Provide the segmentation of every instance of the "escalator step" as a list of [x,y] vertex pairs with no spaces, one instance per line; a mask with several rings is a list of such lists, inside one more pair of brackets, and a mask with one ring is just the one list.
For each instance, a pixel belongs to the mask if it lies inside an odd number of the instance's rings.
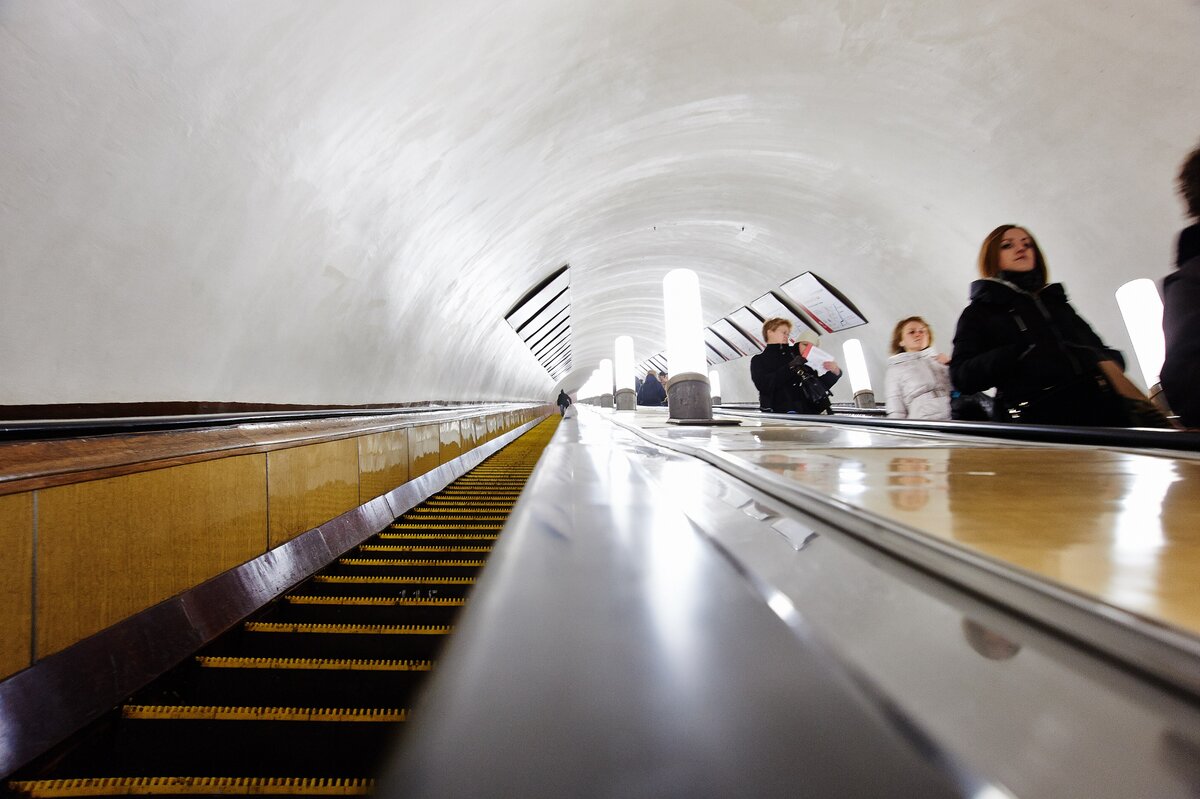
[[374,780],[358,779],[248,778],[192,777],[125,777],[121,778],[87,778],[10,782],[8,788],[16,794],[34,799],[52,799],[72,797],[175,795],[210,796],[243,795],[297,796],[361,796],[370,794],[375,786]]
[[381,533],[376,537],[381,540],[428,540],[432,539],[451,540],[494,541],[499,537],[494,534],[473,534],[469,533],[457,534],[413,533]]
[[[456,529],[471,530],[494,530],[498,531],[502,529],[502,525],[498,524],[445,524],[435,523],[431,524],[413,523],[402,522],[389,524],[389,529],[410,530],[452,530]],[[439,537],[450,537],[448,536],[436,536]]]
[[441,546],[385,545],[363,545],[357,547],[362,552],[398,552],[421,553],[485,553],[490,552],[492,548],[483,546],[476,547],[466,546]]
[[312,708],[236,706],[205,706],[127,705],[121,708],[122,719],[131,720],[271,721],[341,723],[393,723],[407,721],[408,709],[354,708]]
[[261,658],[200,656],[195,659],[202,668],[307,670],[359,671],[431,671],[433,664],[432,660],[381,660],[318,658]]
[[269,622],[246,622],[243,628],[249,633],[266,633],[336,635],[449,635],[453,630],[452,626],[412,625],[366,625],[332,624],[281,623]]
[[453,585],[471,585],[475,584],[475,578],[459,577],[376,576],[318,575],[313,578],[314,583],[337,584],[364,584],[371,583],[389,585],[422,584]]
[[465,604],[465,600],[460,598],[437,599],[352,596],[288,596],[283,598],[287,603],[295,605],[328,605],[373,606],[423,607],[429,606],[442,607],[460,607]]
[[347,566],[386,566],[390,567],[413,566],[447,567],[480,568],[486,562],[482,560],[424,560],[381,558],[340,558],[337,563]]

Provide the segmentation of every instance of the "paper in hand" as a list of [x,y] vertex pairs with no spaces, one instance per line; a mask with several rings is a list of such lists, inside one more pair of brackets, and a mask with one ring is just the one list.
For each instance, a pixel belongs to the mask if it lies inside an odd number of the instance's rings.
[[798,343],[800,353],[806,360],[807,364],[819,374],[823,374],[829,371],[824,365],[825,362],[835,360],[831,354],[821,349],[810,342],[803,341]]

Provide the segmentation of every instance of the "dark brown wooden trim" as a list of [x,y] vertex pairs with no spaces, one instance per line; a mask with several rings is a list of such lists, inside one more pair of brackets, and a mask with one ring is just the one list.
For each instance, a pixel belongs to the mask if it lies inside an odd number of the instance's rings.
[[534,405],[498,405],[468,413],[449,411],[373,416],[355,416],[303,421],[280,422],[186,430],[36,441],[0,443],[0,495],[10,494],[158,469],[237,455],[251,454],[360,436],[455,419],[529,409]]
[[439,490],[546,418],[541,416],[467,452],[457,458],[250,561],[122,621],[44,659],[0,683],[0,774],[7,776],[96,719],[278,595],[320,570],[341,554],[385,527],[390,521]]

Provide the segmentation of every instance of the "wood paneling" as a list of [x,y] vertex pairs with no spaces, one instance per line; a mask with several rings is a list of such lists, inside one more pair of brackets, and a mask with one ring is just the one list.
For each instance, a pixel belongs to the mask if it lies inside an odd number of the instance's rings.
[[270,546],[274,547],[345,512],[358,505],[358,444],[354,438],[268,452],[268,481]]
[[410,458],[409,479],[414,479],[426,473],[440,465],[440,433],[438,424],[432,424],[413,427],[409,429],[409,454]]
[[37,580],[37,657],[43,657],[264,552],[266,523],[265,455],[248,455],[48,489],[38,493]]
[[[270,451],[402,429],[414,425],[413,415],[392,415],[283,422],[186,430],[0,443],[0,495],[20,493],[36,489],[100,479],[232,456]],[[434,418],[444,418],[445,414],[434,414]]]
[[0,573],[0,679],[30,665],[31,660],[33,553],[33,494],[27,493],[0,497]]
[[439,423],[440,455],[439,464],[444,464],[458,457],[463,451],[460,423],[457,420]]
[[359,453],[359,502],[364,503],[397,487],[408,480],[409,460],[407,429],[364,436],[358,439]]

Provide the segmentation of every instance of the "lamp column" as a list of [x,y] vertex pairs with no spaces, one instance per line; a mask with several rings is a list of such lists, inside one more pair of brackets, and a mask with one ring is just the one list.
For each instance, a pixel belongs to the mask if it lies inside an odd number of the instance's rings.
[[675,420],[712,420],[712,406],[702,332],[703,328],[698,279],[694,271],[687,269],[674,269],[665,276],[663,284],[669,378],[667,388],[669,418]]
[[616,389],[615,400],[616,410],[636,410],[636,394],[634,388],[634,355],[633,342],[631,336],[620,336],[615,339],[614,380]]

